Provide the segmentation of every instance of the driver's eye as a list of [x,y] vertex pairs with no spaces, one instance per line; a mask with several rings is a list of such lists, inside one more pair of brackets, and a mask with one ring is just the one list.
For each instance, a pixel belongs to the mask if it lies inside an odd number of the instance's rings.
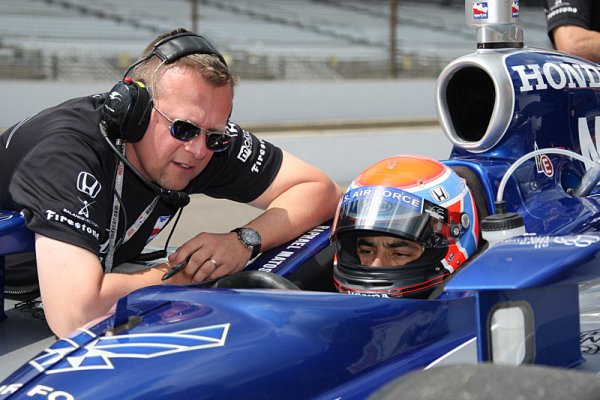
[[358,253],[361,254],[373,254],[375,253],[374,249],[368,248],[360,248],[359,246],[358,251]]

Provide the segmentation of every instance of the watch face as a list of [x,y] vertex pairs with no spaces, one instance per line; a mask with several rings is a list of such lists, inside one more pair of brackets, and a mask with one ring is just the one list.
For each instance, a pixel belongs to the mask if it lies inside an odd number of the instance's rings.
[[238,231],[240,239],[248,246],[251,247],[257,246],[261,244],[261,238],[259,233],[253,229],[247,228],[243,228]]

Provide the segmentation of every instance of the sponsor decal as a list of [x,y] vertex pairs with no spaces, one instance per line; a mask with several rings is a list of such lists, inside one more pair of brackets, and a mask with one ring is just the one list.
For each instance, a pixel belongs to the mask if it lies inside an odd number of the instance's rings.
[[422,210],[422,203],[421,198],[403,190],[389,188],[383,189],[379,187],[371,186],[365,186],[350,191],[345,194],[342,199],[341,206],[351,201],[371,198],[376,196],[385,198],[395,200],[418,210]]
[[285,247],[285,249],[276,254],[276,255],[264,263],[258,270],[266,272],[272,272],[278,268],[283,263],[295,254],[314,239],[322,233],[328,230],[330,226],[325,225],[321,226],[317,226],[301,236]]
[[447,221],[448,219],[448,211],[444,207],[438,206],[430,202],[427,202],[427,204],[423,211],[435,218],[440,220]]
[[[600,145],[600,116],[596,116],[594,119],[595,144],[589,129],[587,118],[583,117],[578,118],[578,134],[582,156],[590,159],[595,162],[600,159],[598,148],[596,144]],[[592,166],[586,163],[586,169],[590,169]]]
[[511,6],[512,18],[518,18],[520,9],[519,2],[518,0],[513,0]]
[[83,203],[83,207],[78,211],[77,215],[84,216],[85,218],[89,218],[89,212],[88,207],[96,202],[91,202],[91,203],[78,197],[79,201]]
[[581,332],[580,337],[580,347],[583,354],[591,355],[600,354],[600,330],[593,330]]
[[87,195],[94,199],[99,193],[101,189],[101,185],[97,179],[91,174],[85,171],[81,171],[78,176],[77,181],[77,189],[81,192]]
[[520,92],[526,92],[536,90],[545,90],[549,87],[559,90],[566,87],[571,88],[600,88],[600,67],[589,64],[563,63],[547,62],[542,65],[537,64],[517,65],[510,68],[517,73],[521,83],[519,88]]
[[567,13],[572,14],[578,14],[578,8],[571,5],[570,2],[561,0],[556,0],[554,4],[550,9],[546,16],[548,21],[557,16],[558,15]]
[[248,159],[250,156],[252,152],[253,144],[252,138],[249,132],[245,130],[243,132],[243,140],[242,145],[237,156],[237,158],[241,161],[245,163]]
[[388,294],[384,293],[361,292],[359,292],[347,290],[343,290],[343,293],[351,295],[361,296],[368,297],[372,297],[387,298],[391,297]]
[[[54,388],[44,385],[38,384],[31,388],[32,389],[27,389],[27,393],[24,393],[26,397],[33,397],[37,399],[41,399],[45,398],[51,400],[73,400],[76,398],[71,394],[64,391],[57,390]],[[14,384],[0,385],[0,396],[10,395],[15,393],[25,385],[22,383],[12,383]]]
[[552,177],[554,172],[554,168],[552,163],[550,159],[547,155],[543,154],[545,155],[540,155],[536,156],[536,168],[538,173],[542,173],[549,177]]
[[[554,173],[554,168],[552,163],[548,155],[543,154],[541,155],[536,155],[535,158],[536,166],[536,170],[538,174],[542,173],[548,177],[552,177]],[[539,150],[538,146],[536,142],[534,142],[534,150]]]
[[442,203],[448,201],[449,197],[448,193],[444,187],[442,186],[437,186],[433,188],[430,191],[431,196],[439,203]]
[[600,237],[595,236],[591,235],[577,235],[573,236],[563,236],[555,237],[553,241],[555,243],[562,244],[566,246],[579,247],[579,248],[588,247],[600,241]]
[[345,216],[353,220],[360,220],[372,218],[371,212],[365,210],[370,210],[374,205],[377,209],[377,219],[379,222],[384,221],[388,221],[396,217],[396,212],[400,206],[411,212],[422,214],[424,206],[422,198],[413,194],[400,189],[369,186],[365,186],[351,190],[345,193],[340,204],[341,209],[340,214]]
[[[208,326],[169,333],[151,333],[96,337],[90,331],[82,331],[77,337],[61,339],[45,350],[43,354],[30,361],[29,364],[41,372],[52,374],[88,370],[109,370],[116,369],[112,361],[120,359],[150,359],[185,352],[224,346],[230,326],[229,322],[224,324]],[[78,346],[85,338],[90,339],[96,339],[83,347]]]
[[584,248],[600,242],[600,236],[582,234],[578,235],[554,236],[540,236],[533,234],[529,234],[529,235],[507,239],[503,242],[525,246],[531,246],[535,249],[547,248],[552,244],[562,245],[570,247]]
[[472,7],[473,13],[473,18],[477,20],[486,19],[488,18],[488,2],[474,2]]
[[79,231],[86,233],[92,236],[96,239],[99,239],[99,234],[97,230],[97,225],[91,226],[91,221],[87,222],[87,223],[80,220],[75,217],[75,220],[69,211],[63,209],[63,213],[58,212],[51,210],[45,210],[46,220],[56,222],[67,225],[74,228]]
[[258,173],[260,172],[260,168],[262,165],[264,161],[264,157],[266,153],[266,146],[264,141],[263,140],[259,140],[260,149],[259,150],[259,154],[257,159],[252,166],[251,169],[252,172]]

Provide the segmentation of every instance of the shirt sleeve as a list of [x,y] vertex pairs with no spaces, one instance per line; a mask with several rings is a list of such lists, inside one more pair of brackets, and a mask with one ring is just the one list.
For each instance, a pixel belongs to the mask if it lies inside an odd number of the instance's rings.
[[239,202],[247,203],[259,197],[270,185],[277,175],[281,166],[283,155],[282,150],[269,142],[258,138],[248,131],[243,129],[238,124],[230,123],[227,128],[233,137],[231,144],[227,151],[222,153],[215,153],[206,168],[191,184],[191,193],[203,193],[214,198],[224,198]]
[[111,209],[108,203],[111,192],[111,186],[101,167],[101,158],[85,141],[81,136],[71,133],[59,133],[48,136],[25,156],[11,181],[10,190],[17,205],[26,210],[27,226],[35,232],[51,238],[72,244],[89,250],[96,254],[100,252],[100,244],[106,234],[107,210]]
[[591,29],[591,17],[592,7],[591,0],[546,0],[546,5],[545,9],[548,28],[548,34],[551,40],[554,42],[552,32],[552,30],[560,26],[567,25],[574,25],[582,27],[586,29]]

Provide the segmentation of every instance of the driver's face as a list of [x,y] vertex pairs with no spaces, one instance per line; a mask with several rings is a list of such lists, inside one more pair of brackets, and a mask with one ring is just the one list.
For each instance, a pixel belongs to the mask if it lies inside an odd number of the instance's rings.
[[357,254],[362,265],[375,267],[382,266],[402,266],[419,258],[423,253],[424,249],[422,245],[416,242],[399,238],[386,236],[366,236],[364,237],[359,237],[357,243]]

